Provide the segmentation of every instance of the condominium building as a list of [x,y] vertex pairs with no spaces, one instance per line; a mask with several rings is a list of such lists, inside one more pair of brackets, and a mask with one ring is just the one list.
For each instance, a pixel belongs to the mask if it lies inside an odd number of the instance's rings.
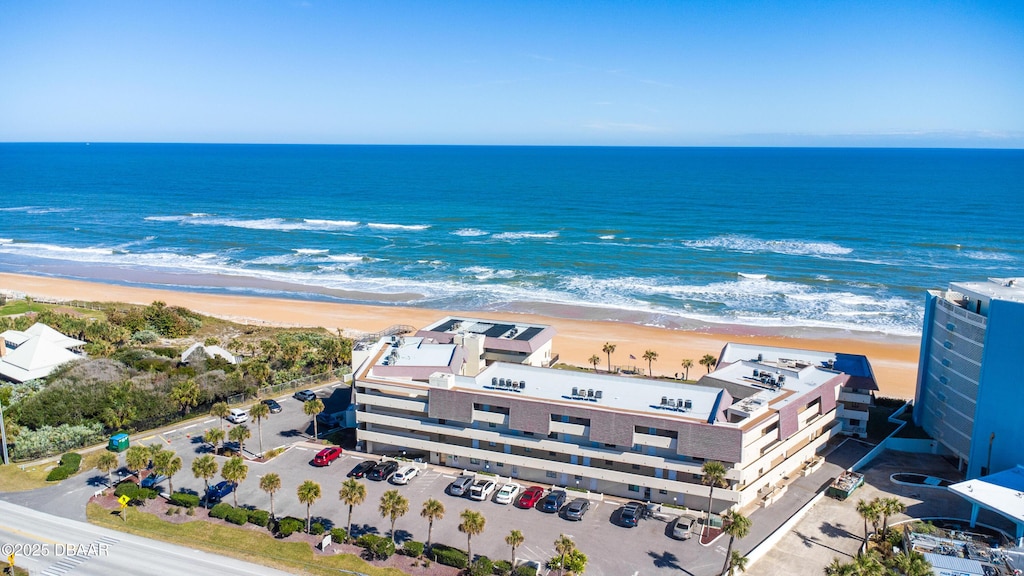
[[1020,363],[1024,356],[1024,287],[1019,279],[989,279],[988,281],[951,283],[948,290],[931,290],[927,292],[913,420],[959,459],[960,466],[969,479],[1009,469],[1020,463],[1020,448],[1024,443],[1024,427],[1020,423],[1021,408],[1015,402],[1022,397],[1019,388],[1021,381]]
[[837,369],[836,355],[810,351],[726,345],[718,369],[697,384],[547,368],[528,363],[533,353],[550,348],[551,328],[535,326],[516,362],[492,349],[508,340],[508,331],[476,343],[480,328],[493,322],[470,319],[448,319],[409,338],[389,337],[359,351],[355,379],[359,441],[365,451],[376,453],[418,452],[433,463],[513,477],[525,482],[556,484],[620,496],[707,509],[708,488],[701,483],[703,462],[714,459],[725,464],[727,487],[716,489],[712,509],[717,512],[766,497],[784,477],[799,469],[828,439],[843,430],[836,401],[852,377]]

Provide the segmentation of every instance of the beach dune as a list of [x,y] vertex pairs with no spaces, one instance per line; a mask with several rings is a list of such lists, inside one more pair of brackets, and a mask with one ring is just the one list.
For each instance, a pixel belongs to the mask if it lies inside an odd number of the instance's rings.
[[873,335],[842,337],[806,337],[775,333],[759,328],[724,325],[698,331],[676,330],[619,322],[557,318],[528,314],[470,311],[444,311],[413,307],[377,306],[153,289],[28,275],[0,274],[0,289],[22,292],[32,297],[74,300],[147,304],[157,300],[204,314],[242,323],[289,326],[322,327],[351,334],[376,332],[397,324],[407,324],[419,328],[447,315],[459,315],[552,325],[557,329],[553,350],[560,362],[590,367],[589,359],[595,355],[601,358],[598,369],[607,368],[608,356],[601,351],[606,342],[616,346],[611,359],[613,365],[634,366],[646,373],[648,366],[642,355],[649,349],[657,352],[658,358],[652,366],[655,375],[668,376],[683,375],[682,359],[693,360],[688,376],[694,380],[707,371],[697,363],[706,353],[717,357],[727,341],[867,355],[880,387],[879,396],[912,399],[915,389],[919,343],[906,338],[886,338]]

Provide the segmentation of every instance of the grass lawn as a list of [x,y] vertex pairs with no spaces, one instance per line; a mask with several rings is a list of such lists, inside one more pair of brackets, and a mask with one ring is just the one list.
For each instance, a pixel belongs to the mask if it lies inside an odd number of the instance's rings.
[[867,425],[867,432],[869,441],[879,443],[895,430],[898,424],[888,422],[888,419],[896,409],[886,406],[871,406],[869,409],[869,419]]
[[260,532],[198,520],[179,524],[167,522],[154,515],[131,508],[128,509],[128,521],[124,522],[116,512],[91,502],[87,507],[87,518],[92,523],[113,529],[227,556],[294,573],[331,575],[336,576],[339,569],[358,572],[372,576],[402,576],[404,572],[394,569],[384,569],[373,566],[352,554],[341,554],[329,556],[316,556],[311,546],[305,542],[291,542],[274,538],[267,532]]
[[[47,486],[46,478],[50,470],[58,464],[59,459],[43,464],[35,464],[22,470],[19,464],[12,464],[5,466],[0,466],[0,492],[15,492],[31,490]],[[97,450],[83,456],[79,471],[76,475],[91,471],[95,468],[99,457],[103,451]]]
[[14,300],[5,305],[0,308],[0,316],[23,314],[27,312],[41,312],[47,309],[46,305],[35,303],[31,303],[24,300]]

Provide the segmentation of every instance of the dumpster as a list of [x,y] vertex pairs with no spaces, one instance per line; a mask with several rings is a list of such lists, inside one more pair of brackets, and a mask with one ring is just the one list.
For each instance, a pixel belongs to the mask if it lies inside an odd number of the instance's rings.
[[108,450],[116,452],[121,452],[125,450],[129,447],[129,436],[125,433],[120,433],[110,437],[108,445]]

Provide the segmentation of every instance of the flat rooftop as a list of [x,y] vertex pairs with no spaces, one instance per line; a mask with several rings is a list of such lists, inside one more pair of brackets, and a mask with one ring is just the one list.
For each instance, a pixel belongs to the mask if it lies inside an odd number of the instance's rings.
[[1004,300],[1024,303],[1024,278],[990,278],[985,282],[960,282],[950,283],[950,290],[969,296],[978,297],[994,300]]
[[[819,384],[835,376],[835,372],[850,375],[849,386],[862,389],[879,390],[867,357],[862,355],[737,343],[728,343],[723,349],[718,365],[741,363],[749,370],[748,378],[736,382],[747,385],[756,385],[752,372],[756,368],[760,373],[766,371],[770,373],[778,372],[785,375],[788,381],[794,371],[808,382],[812,382],[816,379],[823,379]],[[718,378],[729,373],[719,369],[712,373]],[[822,372],[804,370],[808,367],[822,368]]]
[[389,345],[390,351],[378,358],[377,365],[386,366],[450,366],[457,346],[453,344],[440,344],[418,337],[401,337],[394,343]]
[[480,335],[485,338],[485,347],[494,350],[523,353],[531,353],[552,340],[556,332],[554,328],[548,325],[490,320],[477,318],[457,316],[448,316],[418,331],[417,336],[432,337],[442,342],[451,342],[456,335],[466,335],[471,334]]

